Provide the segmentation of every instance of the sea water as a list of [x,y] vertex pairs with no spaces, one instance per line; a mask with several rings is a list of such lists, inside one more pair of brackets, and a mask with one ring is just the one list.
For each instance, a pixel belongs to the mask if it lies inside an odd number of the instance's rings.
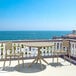
[[61,36],[71,33],[71,31],[0,31],[0,40],[28,40],[41,39],[52,39],[52,37],[57,36]]

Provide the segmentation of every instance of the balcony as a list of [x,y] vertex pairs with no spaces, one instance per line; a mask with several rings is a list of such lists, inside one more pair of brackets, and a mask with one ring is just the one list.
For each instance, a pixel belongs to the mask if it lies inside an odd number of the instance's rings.
[[[20,48],[18,46],[20,46],[21,47],[21,51],[23,51],[24,63],[24,67],[22,67],[22,62],[20,59],[20,70],[17,69],[18,65],[17,58],[12,57],[12,61],[10,67],[9,64],[9,59],[8,57],[6,65],[5,70],[2,70],[4,57],[5,57],[5,41],[1,41],[0,44],[0,75],[6,76],[4,75],[13,76],[11,75],[18,76],[16,75],[21,76],[48,76],[46,75],[51,76],[49,75],[56,76],[65,76],[63,75],[68,76],[73,76],[71,75],[75,76],[76,68],[76,58],[75,60],[76,56],[76,41],[74,40],[70,40],[70,45],[71,43],[70,47],[71,53],[71,61],[69,61],[68,56],[66,56],[66,60],[64,61],[63,57],[60,56],[58,59],[59,59],[57,64],[57,58],[54,58],[54,62],[51,60],[53,59],[52,56],[53,56],[52,51],[55,50],[55,51],[63,49],[62,48],[62,40],[60,39],[58,40],[54,39],[56,40],[52,39],[54,40],[50,40],[42,41],[43,42],[49,42],[54,44],[56,46],[52,47],[48,47],[50,48],[44,47],[42,47],[41,50],[41,54],[49,64],[48,65],[46,64],[42,61],[43,70],[42,68],[41,70],[40,63],[36,64],[35,62],[31,67],[28,67],[28,66],[34,59],[37,55],[38,52],[36,51],[39,49],[32,47],[27,47],[23,46],[26,42],[30,42],[28,41],[11,41],[13,42],[13,46],[16,46],[15,52],[16,50],[16,52],[20,51]],[[29,41],[32,42],[42,42],[40,41]],[[67,50],[65,47],[65,51]],[[14,52],[14,49],[13,50]]]

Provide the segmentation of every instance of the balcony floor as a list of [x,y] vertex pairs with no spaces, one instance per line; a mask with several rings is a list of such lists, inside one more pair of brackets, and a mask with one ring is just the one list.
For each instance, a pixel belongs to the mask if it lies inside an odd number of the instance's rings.
[[3,65],[3,61],[0,61],[0,76],[73,76],[71,75],[76,76],[76,66],[72,64],[70,66],[70,63],[66,61],[62,60],[64,59],[59,58],[59,63],[56,62],[58,60],[55,58],[55,62],[53,63],[52,62],[52,58],[45,58],[45,60],[50,64],[48,65],[42,61],[43,69],[41,69],[41,67],[39,63],[37,64],[35,63],[30,67],[27,66],[34,60],[32,59],[30,59],[24,60],[25,64],[24,62],[24,67],[22,67],[22,62],[20,59],[20,68],[19,72],[18,69],[17,66],[18,68],[18,64],[17,60],[13,61],[15,60],[11,61],[11,65],[9,67],[9,61],[6,62],[6,65],[5,70],[2,70]]

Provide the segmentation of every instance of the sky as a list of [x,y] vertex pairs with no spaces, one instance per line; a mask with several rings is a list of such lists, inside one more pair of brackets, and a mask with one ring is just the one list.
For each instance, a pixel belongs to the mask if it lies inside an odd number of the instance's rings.
[[0,31],[7,30],[26,30],[24,31],[29,30],[75,30],[76,28],[76,0],[0,0]]

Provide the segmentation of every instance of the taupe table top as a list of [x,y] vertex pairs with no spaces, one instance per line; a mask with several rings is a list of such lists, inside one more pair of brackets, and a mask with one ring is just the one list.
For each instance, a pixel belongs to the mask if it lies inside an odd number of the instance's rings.
[[54,43],[48,42],[28,42],[24,44],[25,46],[32,47],[47,47],[54,46]]

